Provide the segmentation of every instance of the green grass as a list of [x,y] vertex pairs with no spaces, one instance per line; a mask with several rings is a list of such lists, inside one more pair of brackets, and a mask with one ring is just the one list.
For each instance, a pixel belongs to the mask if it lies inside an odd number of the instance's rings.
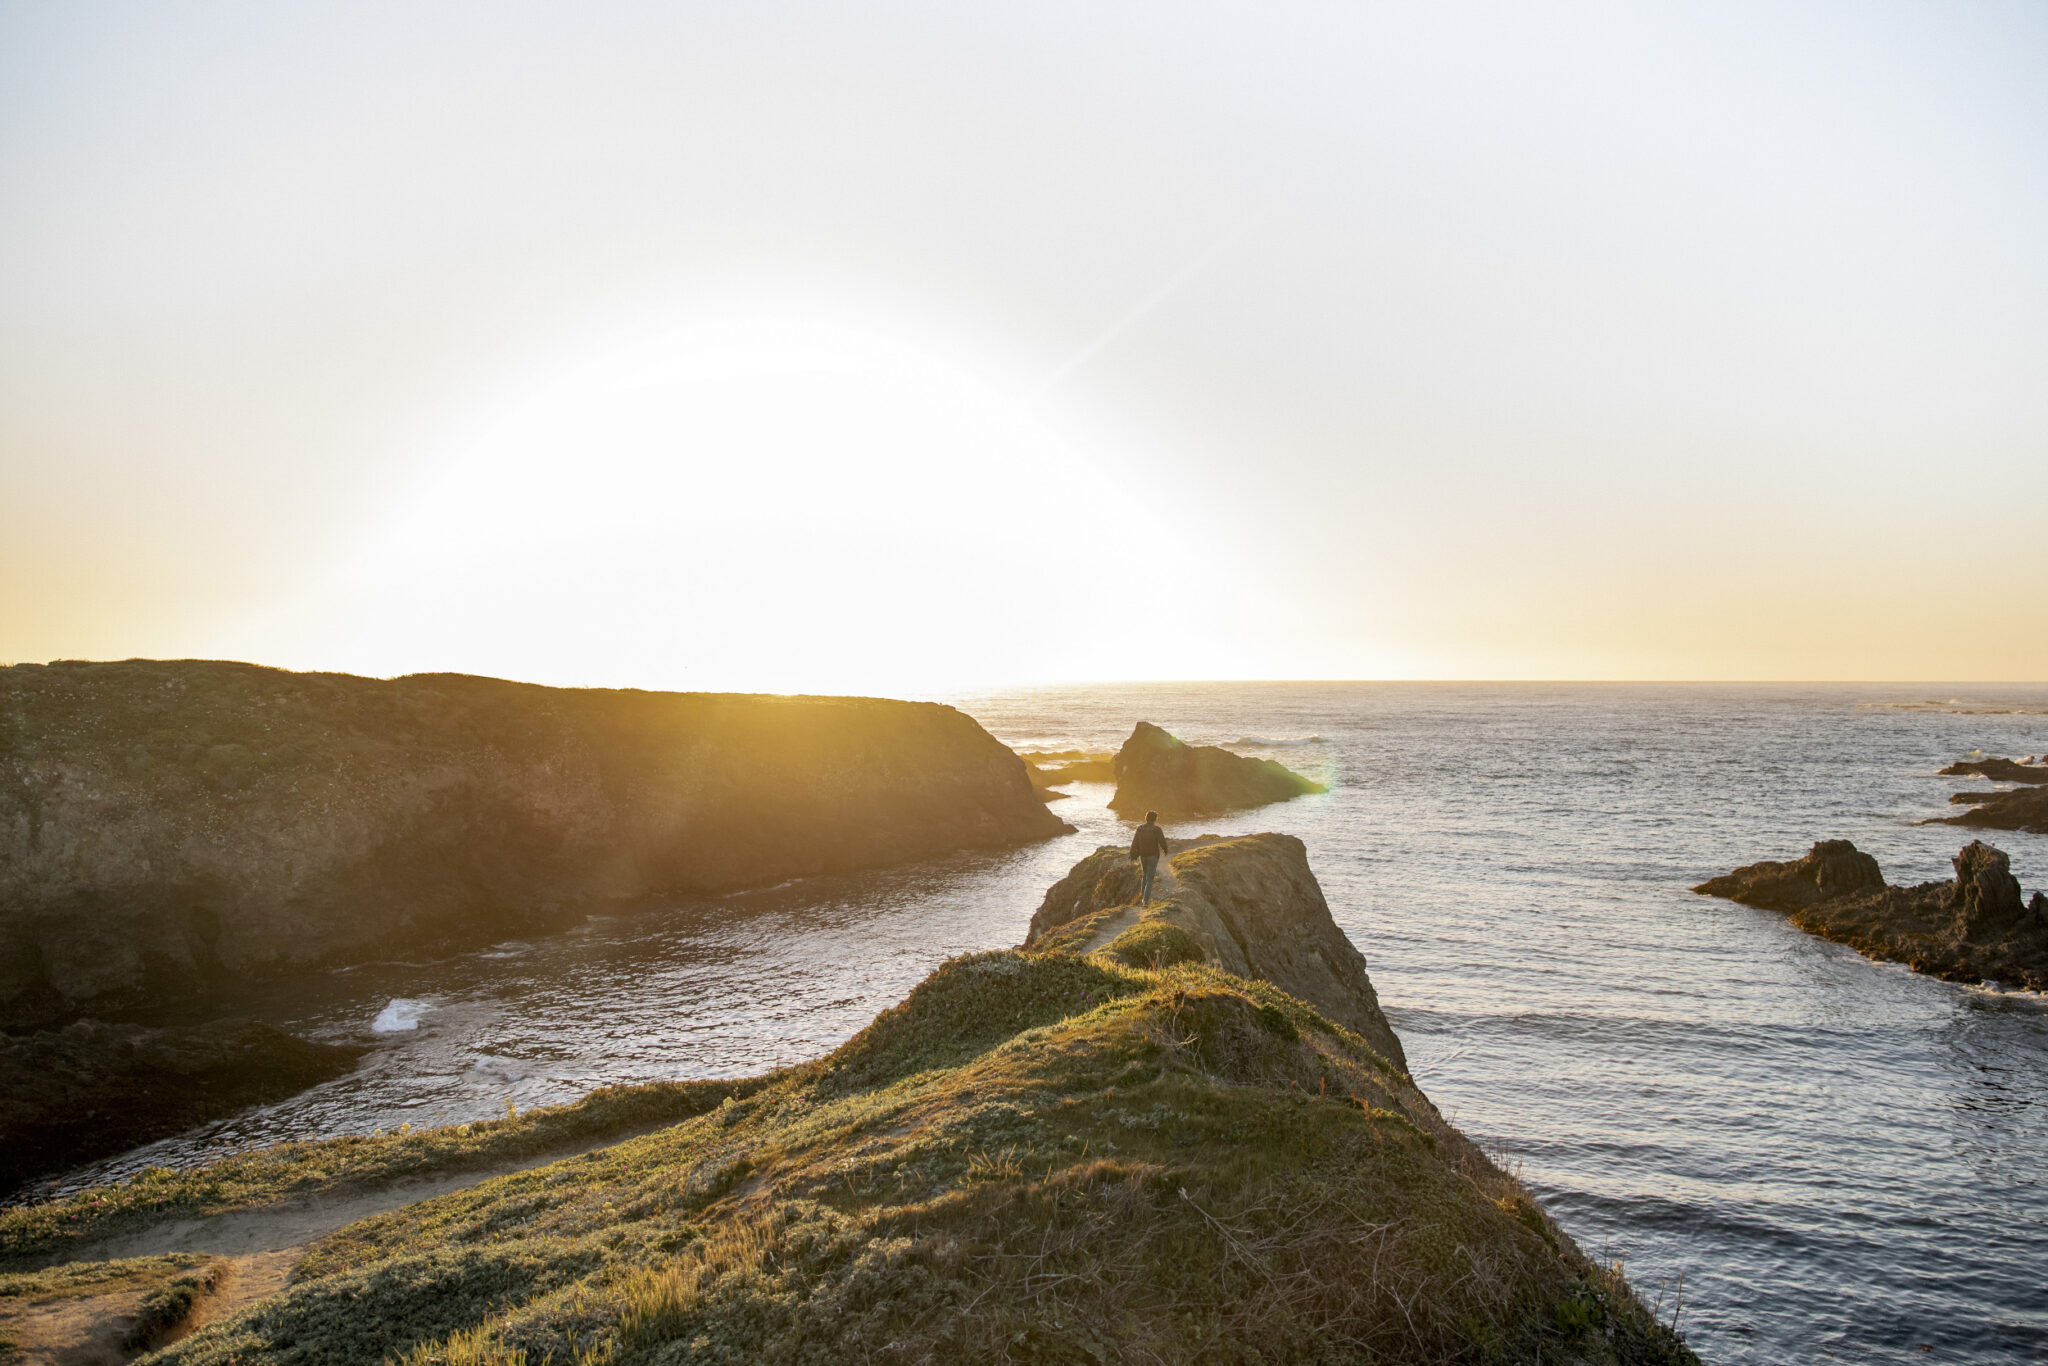
[[0,1274],[0,1300],[29,1304],[98,1295],[168,1282],[182,1274],[210,1266],[214,1259],[197,1253],[174,1253],[165,1255],[105,1261],[73,1262],[35,1271]]
[[363,1220],[313,1246],[285,1292],[163,1350],[157,1364],[386,1359],[407,1363],[1007,1361],[1495,1361],[1690,1362],[1690,1353],[1652,1320],[1615,1271],[1583,1258],[1519,1186],[1441,1119],[1425,1098],[1361,1040],[1282,992],[1193,963],[1133,968],[1118,955],[1004,952],[954,959],[826,1060],[747,1083],[638,1105],[691,1110],[658,1131]]
[[185,1173],[152,1167],[126,1183],[81,1191],[61,1201],[0,1210],[0,1266],[22,1268],[42,1263],[118,1233],[171,1218],[195,1218],[310,1196],[322,1196],[378,1186],[394,1179],[456,1173],[544,1155],[553,1150],[699,1114],[725,1100],[771,1084],[772,1078],[602,1088],[571,1105],[539,1109],[501,1119],[427,1130],[277,1145]]

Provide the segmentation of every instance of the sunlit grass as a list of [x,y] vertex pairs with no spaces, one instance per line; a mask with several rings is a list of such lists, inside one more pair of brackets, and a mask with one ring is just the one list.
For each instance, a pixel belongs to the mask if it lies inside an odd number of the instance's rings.
[[1142,923],[1097,953],[1001,952],[953,959],[831,1056],[806,1067],[715,1089],[621,1089],[578,1106],[475,1126],[458,1141],[445,1130],[259,1156],[235,1172],[177,1179],[218,1206],[243,1190],[269,1200],[292,1191],[286,1172],[316,1161],[326,1181],[505,1154],[543,1139],[667,1118],[665,1128],[360,1221],[310,1248],[287,1292],[165,1350],[162,1363],[230,1363],[303,1356],[426,1363],[713,1361],[1503,1361],[1571,1355],[1590,1361],[1687,1361],[1613,1275],[1580,1256],[1515,1181],[1448,1125],[1402,1073],[1355,1036],[1284,992],[1191,962],[1135,967],[1130,960],[1168,957],[1169,938]]

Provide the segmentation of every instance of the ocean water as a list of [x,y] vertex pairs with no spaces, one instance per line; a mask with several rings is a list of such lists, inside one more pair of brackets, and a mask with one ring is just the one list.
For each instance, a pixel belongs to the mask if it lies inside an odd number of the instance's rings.
[[[1288,763],[1331,784],[1330,793],[1171,830],[1178,835],[1277,829],[1302,836],[1339,922],[1361,949],[1421,1086],[1473,1138],[1506,1158],[1582,1247],[1613,1260],[1710,1363],[2048,1361],[2048,999],[1935,981],[1802,934],[1778,915],[1692,895],[1690,885],[1745,862],[1795,856],[1821,837],[1851,837],[1896,882],[1940,878],[1971,831],[1918,822],[1953,811],[1937,768],[1974,749],[2013,756],[2048,751],[2048,687],[1209,684],[1070,688],[951,699],[1016,746],[1112,748],[1138,719]],[[1038,846],[593,918],[578,931],[438,962],[373,964],[261,1004],[264,1018],[319,1037],[368,1041],[374,1051],[355,1075],[68,1176],[52,1190],[274,1140],[459,1120],[571,1098],[605,1082],[742,1074],[826,1052],[951,954],[1017,943],[1046,886],[1095,845],[1129,838],[1098,785],[1055,805],[1080,833]],[[2048,836],[1993,833],[2028,890],[2048,885]]]

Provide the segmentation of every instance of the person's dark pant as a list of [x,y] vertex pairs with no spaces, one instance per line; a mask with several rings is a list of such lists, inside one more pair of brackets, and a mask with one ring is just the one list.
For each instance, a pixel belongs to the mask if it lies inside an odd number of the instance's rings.
[[1158,861],[1158,856],[1141,856],[1142,878],[1141,904],[1150,905]]

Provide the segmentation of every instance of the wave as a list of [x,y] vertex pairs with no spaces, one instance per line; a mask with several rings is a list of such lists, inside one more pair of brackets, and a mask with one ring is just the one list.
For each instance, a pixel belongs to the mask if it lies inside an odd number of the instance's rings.
[[1858,710],[1889,710],[1915,712],[1932,712],[1968,716],[2048,716],[2048,707],[2023,703],[1965,702],[1959,699],[1926,699],[1917,701],[1866,701],[1855,704]]
[[423,1016],[431,1008],[427,1002],[415,999],[393,998],[375,1018],[370,1027],[374,1033],[410,1032],[417,1029]]
[[1287,748],[1326,743],[1325,738],[1319,735],[1310,735],[1305,737],[1283,737],[1279,738],[1252,736],[1241,737],[1228,743],[1235,746],[1252,747],[1276,747]]

